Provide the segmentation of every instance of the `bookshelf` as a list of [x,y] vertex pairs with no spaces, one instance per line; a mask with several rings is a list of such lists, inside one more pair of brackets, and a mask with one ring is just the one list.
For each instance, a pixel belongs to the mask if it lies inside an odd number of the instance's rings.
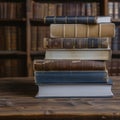
[[[49,16],[53,16],[54,15],[58,16],[67,15],[94,15],[92,16],[101,15],[112,15],[112,17],[113,17],[112,22],[114,22],[119,29],[120,23],[120,16],[119,18],[120,13],[117,11],[120,11],[120,3],[119,1],[117,2],[113,0],[73,0],[64,0],[66,1],[60,0],[53,0],[55,1],[49,0],[15,0],[17,1],[11,0],[0,0],[0,78],[3,77],[29,77],[33,76],[33,60],[36,59],[43,59],[45,51],[42,47],[42,40],[45,36],[49,36],[49,25],[41,23],[41,18],[48,15]],[[113,49],[112,60],[108,63],[109,67],[110,74],[113,75],[120,75],[119,70],[120,72],[120,37],[118,33],[117,36],[113,39],[116,39],[112,45]],[[113,8],[118,6],[118,10],[112,10]],[[111,3],[115,6],[111,6],[110,2]],[[115,19],[113,16],[117,16]],[[117,64],[113,64],[116,63],[117,61]]]

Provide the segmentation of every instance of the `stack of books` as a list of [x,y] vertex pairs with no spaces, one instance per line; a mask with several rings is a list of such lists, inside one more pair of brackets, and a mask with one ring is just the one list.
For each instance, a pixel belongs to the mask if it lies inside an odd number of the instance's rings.
[[44,18],[44,23],[50,24],[50,38],[44,38],[43,44],[46,50],[45,59],[41,60],[34,60],[33,66],[34,68],[34,73],[35,81],[38,86],[38,93],[35,97],[108,97],[113,96],[111,89],[112,85],[112,81],[109,77],[108,70],[105,62],[111,59],[111,37],[114,37],[115,33],[115,25],[111,23],[111,18],[107,16],[100,17],[66,16],[49,16]]

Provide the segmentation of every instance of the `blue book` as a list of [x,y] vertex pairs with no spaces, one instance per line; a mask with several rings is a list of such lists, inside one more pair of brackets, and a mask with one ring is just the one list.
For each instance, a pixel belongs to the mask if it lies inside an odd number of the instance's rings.
[[108,77],[108,73],[105,71],[35,71],[34,75],[36,84],[69,84],[84,83],[107,83]]

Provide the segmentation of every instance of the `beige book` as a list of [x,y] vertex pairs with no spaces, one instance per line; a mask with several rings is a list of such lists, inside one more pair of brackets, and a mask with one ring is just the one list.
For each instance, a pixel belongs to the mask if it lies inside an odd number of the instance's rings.
[[50,37],[53,38],[61,38],[61,37],[65,38],[69,38],[73,37],[77,38],[86,37],[111,37],[115,36],[115,27],[114,23],[102,23],[100,24],[93,24],[95,25],[91,24],[93,25],[89,24],[51,24],[50,27]]

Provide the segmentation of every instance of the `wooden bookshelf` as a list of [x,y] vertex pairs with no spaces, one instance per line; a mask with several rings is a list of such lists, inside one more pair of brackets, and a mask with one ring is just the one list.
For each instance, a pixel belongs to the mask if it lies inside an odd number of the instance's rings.
[[[47,15],[56,15],[60,16],[65,15],[101,15],[99,16],[109,15],[109,2],[116,2],[120,3],[119,0],[116,1],[112,0],[74,0],[76,1],[70,0],[64,0],[66,1],[60,0],[56,0],[52,1],[46,0],[15,0],[17,1],[11,0],[0,0],[0,52],[0,60],[3,60],[4,57],[7,61],[7,59],[15,56],[16,60],[22,58],[26,64],[24,69],[22,69],[24,74],[21,74],[21,77],[28,77],[33,76],[33,61],[34,59],[39,58],[43,59],[44,58],[45,50],[39,45],[42,44],[42,41],[37,41],[39,40],[34,41],[35,36],[31,36],[33,32],[37,32],[37,37],[39,37],[39,39],[43,39],[44,37],[49,35],[49,25],[44,24],[41,22],[41,18]],[[12,36],[14,40],[15,47],[13,44],[14,50],[4,48],[4,46],[8,45],[5,41],[10,42],[9,36]],[[112,54],[113,58],[120,55],[120,51],[119,46],[117,50],[113,50]],[[119,25],[120,23],[120,18],[118,17],[117,19],[113,17],[112,22],[113,22],[117,25]],[[35,47],[31,48],[32,43],[36,44]],[[115,15],[120,15],[120,11],[119,13],[117,13],[117,9]],[[31,29],[33,29],[38,29],[35,31]],[[17,31],[16,33],[14,29],[18,30]],[[11,32],[11,28],[13,32],[12,34]],[[11,77],[13,75],[11,75],[7,77]],[[113,14],[114,17],[114,11],[112,14]],[[88,8],[83,8],[86,7]],[[119,42],[120,44],[120,39]]]

